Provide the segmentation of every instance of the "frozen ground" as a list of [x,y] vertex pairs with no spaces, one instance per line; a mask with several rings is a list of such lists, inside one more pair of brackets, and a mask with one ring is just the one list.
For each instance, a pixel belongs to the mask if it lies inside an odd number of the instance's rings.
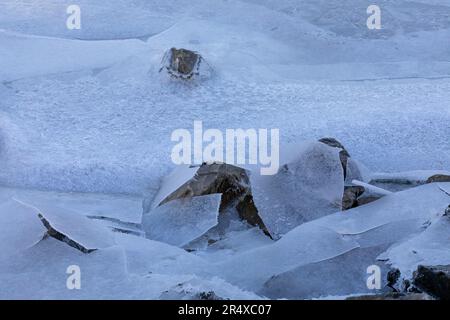
[[[1,166],[0,182],[5,185],[69,191],[128,193],[140,194],[144,189],[154,187],[158,180],[171,169],[170,154],[171,149],[170,134],[176,128],[192,129],[193,120],[203,120],[205,128],[279,128],[284,142],[332,136],[342,141],[354,156],[374,171],[390,171],[428,169],[448,169],[450,165],[449,89],[450,81],[449,8],[444,1],[440,4],[384,2],[383,31],[369,31],[365,26],[365,1],[335,2],[281,1],[218,1],[213,5],[208,2],[196,1],[187,4],[182,1],[119,1],[107,6],[100,1],[79,1],[82,9],[82,30],[69,31],[65,26],[65,6],[59,1],[3,1],[0,5],[0,81]],[[171,46],[186,47],[199,50],[216,70],[216,78],[194,87],[178,87],[161,82],[156,73],[163,52]]]
[[[157,191],[161,181],[174,167],[170,159],[172,130],[180,128],[192,130],[193,120],[202,120],[205,128],[280,128],[281,144],[331,136],[341,141],[353,157],[373,171],[390,172],[417,170],[450,170],[450,4],[447,0],[377,1],[382,10],[383,30],[371,31],[366,28],[366,7],[374,1],[310,0],[240,0],[206,1],[117,0],[111,3],[100,0],[78,0],[82,13],[82,30],[66,29],[66,7],[74,1],[30,0],[2,0],[0,6],[0,185],[6,187],[69,192],[127,194],[119,196],[93,195],[60,196],[59,205],[95,216],[97,211],[111,220],[103,221],[107,226],[135,229],[140,217],[136,210],[143,194],[149,190]],[[214,78],[204,82],[188,85],[163,82],[157,73],[163,53],[172,46],[198,50],[215,70]],[[208,287],[201,278],[169,279],[154,275],[152,281],[162,285],[151,292],[139,291],[136,279],[125,279],[131,297],[156,297],[169,286],[185,281]],[[115,247],[99,254],[95,259],[117,261],[122,276],[126,263],[122,250]],[[64,252],[61,243],[44,243],[32,253],[44,261],[46,252]],[[0,200],[5,201],[15,194],[38,203],[32,191],[0,189]],[[266,239],[250,232],[238,235],[257,245],[267,245]],[[10,284],[23,281],[9,272],[14,268],[8,265],[0,279]],[[224,295],[236,297],[255,297],[230,285]],[[128,247],[146,247],[145,240],[125,241]],[[238,240],[216,245],[233,251]],[[204,259],[229,256],[219,250]],[[343,243],[343,253],[355,248],[354,244]],[[114,211],[117,206],[133,208],[132,212]],[[173,289],[166,296],[179,298],[182,294]],[[21,257],[17,263],[24,266],[30,257]],[[276,293],[261,289],[260,293],[278,297]],[[76,253],[66,253],[64,259],[71,260]],[[111,297],[120,296],[120,292],[112,290]],[[415,245],[414,239],[402,246]],[[35,291],[30,297],[40,297]]]

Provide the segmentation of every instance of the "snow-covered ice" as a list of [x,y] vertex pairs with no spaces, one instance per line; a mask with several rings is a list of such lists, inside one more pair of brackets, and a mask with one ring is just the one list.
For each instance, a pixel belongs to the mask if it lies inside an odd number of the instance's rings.
[[[0,180],[5,185],[67,191],[130,193],[140,194],[144,188],[154,188],[159,180],[174,168],[170,164],[170,133],[177,128],[192,129],[193,121],[201,119],[209,128],[280,128],[282,143],[332,136],[343,142],[352,155],[374,171],[449,170],[449,63],[448,22],[444,18],[450,9],[442,0],[440,4],[386,4],[389,13],[385,18],[385,29],[380,37],[364,29],[366,14],[358,11],[363,4],[349,6],[338,2],[283,1],[279,3],[246,1],[216,2],[194,1],[187,12],[182,13],[180,1],[137,1],[126,7],[126,0],[107,5],[100,1],[80,1],[86,16],[80,36],[65,29],[64,2],[34,0],[25,6],[13,1],[3,2],[1,33],[1,101],[0,118],[2,138]],[[157,71],[164,52],[171,46],[186,47],[202,52],[217,72],[217,79],[192,87],[175,87],[160,83]],[[119,25],[114,8],[121,12]],[[146,41],[137,40],[144,34],[149,35]]]
[[[70,31],[66,26],[68,0],[1,0],[0,5],[0,288],[0,299],[192,299],[210,291],[223,298],[255,299],[266,298],[318,298],[369,293],[364,283],[368,264],[380,264],[384,275],[391,266],[400,269],[403,277],[409,277],[419,263],[448,264],[448,217],[443,215],[450,202],[449,183],[424,184],[431,175],[450,173],[450,5],[447,0],[379,1],[382,12],[382,30],[369,30],[366,25],[368,3],[364,0],[195,0],[188,2],[180,0],[77,0],[82,16],[82,29]],[[280,147],[300,145],[293,154],[301,159],[282,160],[293,173],[266,177],[250,174],[254,200],[264,221],[282,238],[270,239],[259,230],[234,219],[218,232],[220,194],[161,203],[168,195],[194,176],[199,167],[176,167],[171,160],[171,133],[177,128],[192,131],[195,120],[202,120],[205,129],[254,128],[280,129]],[[350,167],[361,169],[362,176],[352,178],[384,188],[383,181],[408,181],[407,187],[395,187],[380,200],[345,212],[339,212],[344,183],[338,151],[323,145],[305,143],[331,136],[341,141],[352,157]],[[188,84],[163,80],[158,72],[164,54],[172,47],[199,51],[214,71],[210,78]],[[48,235],[40,216],[59,232],[95,250],[86,254]],[[66,268],[71,265],[81,266],[83,290],[68,290]],[[191,252],[178,248],[206,234],[214,234],[207,246]],[[321,163],[307,157],[317,148],[327,157]]]

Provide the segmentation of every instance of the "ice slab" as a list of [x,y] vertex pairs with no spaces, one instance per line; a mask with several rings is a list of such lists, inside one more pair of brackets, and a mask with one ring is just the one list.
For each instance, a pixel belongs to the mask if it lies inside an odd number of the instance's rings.
[[[421,232],[427,222],[442,215],[449,202],[449,197],[441,191],[437,184],[430,184],[389,195],[374,203],[344,212],[338,212],[301,225],[288,233],[275,243],[242,253],[220,264],[220,269],[224,270],[224,278],[232,283],[239,283],[245,288],[250,288],[257,291],[261,289],[263,284],[272,277],[311,264],[335,258],[357,248],[368,249],[363,252],[375,247],[385,247],[404,240]],[[377,261],[376,256],[371,254],[370,259]],[[243,264],[247,267],[238,271]]]
[[[416,220],[416,226],[420,226],[427,221],[442,214],[449,203],[449,196],[440,190],[438,184],[429,184],[388,195],[375,202],[343,212],[339,212],[325,217],[312,223],[332,229],[341,234],[354,235],[360,234],[393,223],[400,223],[404,221]],[[450,185],[450,183],[441,183],[440,186],[445,186]]]
[[[127,259],[124,249],[120,246],[115,246],[95,251],[88,255],[82,253],[53,238],[47,238],[26,251],[5,261],[0,261],[0,282],[2,286],[0,293],[0,299],[61,299],[68,300],[91,299],[95,300],[120,299],[157,299],[162,293],[179,284],[192,279],[192,275],[170,274],[149,274],[145,276],[127,273]],[[80,272],[80,290],[69,290],[67,285],[71,273],[69,267],[78,267]]]
[[290,270],[300,266],[333,258],[360,246],[352,239],[346,239],[337,233],[327,228],[312,225],[308,223],[300,226],[291,231],[278,241],[272,244],[251,250],[235,256],[230,259],[218,264],[217,267],[223,274],[224,279],[243,288],[255,291],[260,290],[265,282],[273,276]]
[[369,266],[379,266],[381,273],[381,289],[386,285],[387,274],[389,267],[376,259],[378,254],[387,248],[385,244],[381,246],[366,248],[357,248],[334,258],[301,266],[287,272],[277,275],[273,277],[265,283],[263,288],[259,293],[272,299],[306,299],[319,298],[330,295],[341,296],[357,293],[374,294],[382,290],[373,290],[367,287],[367,280],[370,275],[367,270]]
[[154,209],[143,217],[143,228],[146,234],[147,238],[164,242],[181,247],[196,239],[218,224],[218,217],[221,198],[221,194],[215,194],[211,195],[181,199],[177,199]]
[[286,233],[301,224],[340,210],[344,188],[344,178],[343,171],[339,156],[339,149],[317,142],[298,145],[296,150],[291,145],[282,160],[284,162],[275,176],[265,176],[252,172],[250,177],[253,199],[260,215],[271,234],[278,236]]
[[151,240],[141,237],[119,233],[115,233],[115,237],[117,244],[123,248],[127,257],[127,272],[139,275],[158,274],[165,274],[169,275],[180,274],[206,274],[210,271],[210,267],[207,261],[197,256],[177,247],[161,242]]
[[86,253],[99,249],[107,248],[115,244],[113,233],[98,222],[87,218],[69,209],[46,205],[42,205],[38,208],[24,203],[38,212],[38,216],[43,224],[47,229],[49,235],[77,248]]
[[0,260],[28,249],[42,240],[47,231],[39,220],[38,215],[39,211],[12,199],[5,202],[0,202]]
[[188,181],[193,178],[200,167],[196,166],[180,165],[175,168],[168,176],[163,179],[161,186],[159,190],[152,201],[151,207],[155,208],[160,205],[162,201]]

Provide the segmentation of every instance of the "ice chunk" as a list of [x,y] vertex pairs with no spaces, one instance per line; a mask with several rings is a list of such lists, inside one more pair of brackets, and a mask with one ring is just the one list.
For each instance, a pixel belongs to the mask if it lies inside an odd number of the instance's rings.
[[[0,264],[0,282],[2,286],[0,293],[0,298],[17,299],[74,299],[87,298],[96,299],[108,296],[116,285],[121,284],[125,277],[125,258],[122,251],[117,247],[112,250],[97,251],[89,255],[85,255],[79,251],[53,238],[48,238],[28,250]],[[66,283],[69,276],[66,272],[69,266],[78,266],[81,273],[81,290],[68,290]]]
[[366,248],[357,248],[334,258],[301,266],[289,271],[273,277],[265,283],[263,290],[260,291],[261,294],[272,299],[284,298],[289,299],[304,299],[317,298],[330,295],[347,295],[357,293],[375,293],[378,291],[367,288],[367,280],[370,274],[366,273],[369,266],[375,265],[379,267],[381,272],[381,289],[386,285],[386,275],[389,269],[383,262],[377,261],[376,257],[381,252],[386,249],[386,245],[381,246]]
[[[120,245],[98,250],[87,255],[53,238],[48,238],[28,250],[8,259],[0,262],[0,282],[2,286],[0,292],[0,299],[112,299],[156,299],[164,292],[178,284],[192,279],[192,275],[172,274],[149,274],[145,276],[127,273],[127,257],[124,250]],[[80,282],[81,290],[68,290],[67,281],[69,276],[66,272],[69,266],[78,266],[81,273]]]
[[183,199],[176,199],[154,209],[143,217],[143,227],[146,234],[147,238],[164,242],[181,247],[196,239],[201,236],[213,227],[217,225],[221,198],[221,194],[209,195]]
[[151,208],[155,208],[160,205],[162,201],[179,188],[185,183],[194,177],[200,167],[198,166],[193,166],[182,165],[175,167],[177,168],[163,180],[160,188],[158,192],[153,199],[147,199],[148,202],[152,202],[152,204],[146,208],[144,208],[144,212],[150,212]]
[[27,249],[31,247],[43,239],[47,231],[39,220],[37,210],[14,200],[9,200],[0,204],[0,260]]
[[[301,225],[288,233],[275,244],[262,247],[243,253],[232,258],[220,265],[226,279],[232,283],[240,283],[245,288],[260,290],[263,283],[271,277],[311,264],[337,257],[355,248],[368,248],[387,246],[411,236],[423,230],[424,223],[443,214],[450,198],[435,184],[431,184],[386,196],[378,201],[367,205],[344,212],[338,212]],[[372,252],[368,258],[376,261],[375,256]],[[246,265],[245,269],[236,270],[242,265]],[[311,284],[312,289],[316,284]]]
[[117,233],[115,237],[117,244],[124,248],[127,258],[127,268],[128,272],[140,275],[155,274],[194,274],[207,273],[210,269],[208,262],[201,258],[177,247],[160,242],[132,235]]
[[383,245],[389,245],[407,238],[413,233],[418,231],[422,229],[423,225],[423,221],[419,219],[410,219],[406,220],[402,220],[398,221],[390,222],[378,227],[356,234],[344,234],[345,237],[351,239],[355,241],[359,244],[361,248],[365,248]]
[[247,251],[255,249],[255,248],[273,244],[273,240],[268,237],[258,228],[249,228],[251,229],[231,230],[227,230],[225,234],[221,236],[219,240],[209,245],[207,251],[200,251],[196,253],[208,261],[214,262],[222,261]]
[[354,249],[360,247],[355,241],[345,238],[328,228],[325,228],[306,223],[289,232],[285,236],[275,243],[251,250],[235,256],[217,266],[223,272],[223,276],[226,280],[243,288],[251,290],[260,290],[263,284],[273,276],[293,269],[300,266],[333,258]]
[[[401,224],[402,221],[409,221],[416,220],[415,227],[409,232],[416,232],[419,227],[427,221],[442,214],[449,203],[449,197],[443,192],[439,188],[438,184],[430,184],[417,187],[386,196],[377,201],[364,206],[352,209],[342,213],[336,213],[313,222],[315,224],[332,229],[341,234],[354,235],[360,234],[395,222]],[[441,186],[450,185],[450,183],[442,183]]]
[[254,202],[263,221],[272,235],[281,235],[301,224],[337,211],[341,209],[341,203],[344,190],[344,177],[338,148],[334,148],[318,142],[314,142],[298,146],[297,150],[289,151],[283,156],[285,163],[275,176],[262,176],[253,172],[250,178]]
[[48,235],[66,243],[75,248],[85,253],[89,253],[95,250],[109,247],[115,244],[113,235],[111,231],[107,229],[97,221],[91,220],[69,209],[61,208],[49,205],[45,206],[41,205],[39,209],[32,206],[30,207],[37,211],[42,223],[47,230]]

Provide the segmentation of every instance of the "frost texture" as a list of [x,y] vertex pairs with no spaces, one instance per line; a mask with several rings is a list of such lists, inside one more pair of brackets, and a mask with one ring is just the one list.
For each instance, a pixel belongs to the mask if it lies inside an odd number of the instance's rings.
[[[205,0],[191,2],[187,13],[183,1],[137,1],[119,0],[109,3],[99,0],[79,0],[84,22],[82,30],[68,30],[63,20],[69,0],[24,1],[4,0],[0,4],[0,158],[0,184],[11,186],[66,191],[142,194],[144,190],[157,188],[161,179],[174,168],[170,160],[172,130],[183,128],[192,129],[193,120],[203,119],[209,128],[280,128],[282,143],[331,136],[343,142],[352,156],[366,164],[373,171],[402,171],[422,169],[448,169],[450,161],[449,129],[450,71],[448,40],[450,31],[448,19],[450,8],[446,0],[419,3],[401,0],[384,4],[391,17],[383,16],[383,43],[380,47],[380,33],[368,32],[365,22],[366,1],[356,0],[351,4],[336,0],[295,2],[288,0],[274,1],[233,0],[211,4]],[[203,53],[218,75],[211,81],[187,87],[159,83],[158,71],[164,52],[174,45]]]

